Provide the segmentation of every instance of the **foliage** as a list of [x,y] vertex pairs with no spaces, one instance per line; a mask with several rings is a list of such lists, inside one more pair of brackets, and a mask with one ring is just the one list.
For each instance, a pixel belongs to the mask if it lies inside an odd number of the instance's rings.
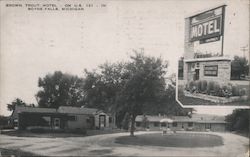
[[226,120],[229,124],[229,129],[232,131],[237,131],[249,133],[249,124],[250,118],[249,120],[250,114],[250,110],[248,109],[237,109],[233,111],[233,113],[227,116],[226,115]]
[[206,80],[202,80],[201,83],[201,87],[200,91],[204,93],[207,91],[207,81]]
[[14,111],[17,105],[18,106],[28,106],[26,103],[19,98],[17,98],[9,104],[7,104],[7,109],[10,111]]
[[57,71],[52,74],[48,74],[43,78],[39,78],[38,85],[41,88],[36,95],[39,107],[42,107],[57,108],[62,105],[75,106],[81,106],[81,105],[83,101],[84,94],[82,89],[83,83],[83,79],[77,77],[69,74],[63,73],[61,71]]
[[178,78],[179,80],[183,80],[183,77],[184,73],[183,75],[184,69],[184,57],[180,57],[178,61]]
[[[95,71],[90,72],[90,71],[85,70],[85,76],[86,74],[85,82],[83,88],[83,89],[85,93],[85,99],[84,99],[86,107],[93,107],[101,109],[105,111],[112,111],[116,110],[115,106],[117,99],[117,95],[121,90],[124,83],[123,79],[125,76],[124,72],[125,70],[125,64],[123,63],[118,63],[120,62],[112,64],[108,63],[103,64],[99,66],[99,72]],[[124,116],[125,112],[123,112]]]
[[0,125],[7,125],[8,123],[8,117],[7,117],[0,115]]
[[191,92],[192,93],[199,93],[211,95],[222,97],[228,97],[226,98],[233,96],[242,96],[247,94],[246,89],[239,89],[239,87],[234,86],[231,84],[230,83],[226,85],[221,85],[217,82],[213,81],[206,82],[208,81],[202,80],[199,80],[195,81],[190,81],[187,87],[186,86],[186,90]]
[[243,75],[243,77],[249,75],[249,64],[248,60],[244,57],[234,56],[234,60],[232,60],[231,65],[231,79],[233,79],[240,80]]
[[211,81],[209,82],[208,83],[207,90],[207,94],[209,94],[214,91],[215,82]]
[[[86,106],[90,107],[94,107],[115,112],[118,118],[118,123],[123,123],[120,125],[124,128],[130,128],[131,132],[131,135],[133,135],[135,119],[138,114],[158,112],[165,107],[162,106],[167,106],[170,104],[175,104],[175,89],[170,85],[167,89],[165,82],[165,76],[167,68],[167,63],[160,58],[146,56],[142,53],[136,53],[130,57],[130,61],[122,63],[119,62],[111,64],[110,63],[106,63],[100,66],[95,70],[91,72],[85,70],[86,79],[84,84],[85,98],[85,102]],[[131,122],[129,127],[127,125],[129,120]]]

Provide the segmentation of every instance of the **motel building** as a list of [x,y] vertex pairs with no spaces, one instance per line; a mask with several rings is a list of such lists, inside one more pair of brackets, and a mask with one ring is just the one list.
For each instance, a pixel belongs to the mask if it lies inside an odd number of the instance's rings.
[[10,118],[15,128],[19,130],[25,130],[40,129],[46,131],[70,131],[93,130],[98,130],[111,129],[115,127],[115,120],[113,116],[102,111],[94,108],[77,107],[65,106],[61,106],[57,109],[51,108],[42,108],[34,107],[20,106],[16,106],[16,107]]
[[203,131],[221,132],[225,132],[226,130],[227,123],[225,120],[225,116],[212,115],[204,114],[192,114],[192,116],[177,116],[147,115],[138,115],[136,118],[136,130],[151,130],[155,131],[164,130],[169,130],[170,132],[177,131],[198,131],[205,132]]
[[[194,15],[185,19],[185,33],[184,58],[183,79],[188,82],[198,80],[215,81],[219,83],[226,83],[230,81],[231,71],[231,59],[223,54],[224,27],[225,5]],[[210,53],[199,51],[197,51],[196,47],[201,46],[208,44],[218,44],[218,42],[221,43],[221,48],[215,52]]]

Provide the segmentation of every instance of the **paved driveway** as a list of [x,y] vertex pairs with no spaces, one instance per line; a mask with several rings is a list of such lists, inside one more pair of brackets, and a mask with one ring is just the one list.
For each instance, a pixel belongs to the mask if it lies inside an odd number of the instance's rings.
[[[128,133],[116,133],[114,134],[110,134],[82,137],[55,138],[48,138],[26,137],[16,137],[4,135],[0,135],[0,148],[15,149],[20,149],[24,151],[31,152],[39,155],[54,156],[98,156],[102,155],[115,156],[177,156],[209,156],[242,157],[247,157],[247,149],[249,145],[249,140],[244,137],[228,133],[208,133],[221,136],[223,139],[224,145],[216,147],[204,148],[178,148],[174,147],[142,146],[136,146],[122,145],[114,143],[116,137],[128,135]],[[138,132],[135,134],[155,133],[157,132]]]

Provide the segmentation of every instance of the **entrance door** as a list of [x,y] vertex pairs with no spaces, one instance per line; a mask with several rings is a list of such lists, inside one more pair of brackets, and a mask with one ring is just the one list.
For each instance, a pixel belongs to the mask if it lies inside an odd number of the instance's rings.
[[199,80],[199,69],[195,69],[195,80]]
[[54,118],[54,127],[55,129],[59,129],[60,127],[60,118]]
[[105,127],[106,125],[106,116],[104,115],[100,115],[99,118],[99,125],[100,129]]

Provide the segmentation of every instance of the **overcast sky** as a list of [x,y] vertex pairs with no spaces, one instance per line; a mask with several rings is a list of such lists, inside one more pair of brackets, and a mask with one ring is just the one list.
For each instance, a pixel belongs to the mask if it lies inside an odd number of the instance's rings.
[[[83,11],[29,11],[24,6],[26,4],[44,4],[50,2],[48,1],[1,1],[1,23],[0,27],[1,31],[0,72],[0,114],[9,114],[6,109],[6,105],[18,97],[28,103],[37,103],[34,96],[38,90],[38,78],[58,70],[80,76],[81,77],[85,68],[90,70],[107,61],[112,62],[127,60],[133,49],[139,51],[143,48],[145,53],[152,56],[162,56],[163,59],[169,61],[169,74],[177,71],[177,61],[184,51],[184,18],[193,15],[193,14],[226,3],[224,53],[226,55],[244,55],[240,48],[244,46],[248,47],[249,39],[249,2],[246,0],[233,0],[229,1],[217,0],[208,1],[194,0],[177,1],[165,0],[145,0],[130,1],[102,1],[107,7],[99,8],[87,9]],[[220,44],[213,44],[206,47],[212,50],[220,49]],[[23,7],[6,7],[6,3],[10,4],[19,2]],[[64,6],[68,1],[49,1],[52,3],[58,3],[58,6]],[[88,1],[72,1],[73,2],[85,3]],[[100,4],[99,0],[96,4]]]

